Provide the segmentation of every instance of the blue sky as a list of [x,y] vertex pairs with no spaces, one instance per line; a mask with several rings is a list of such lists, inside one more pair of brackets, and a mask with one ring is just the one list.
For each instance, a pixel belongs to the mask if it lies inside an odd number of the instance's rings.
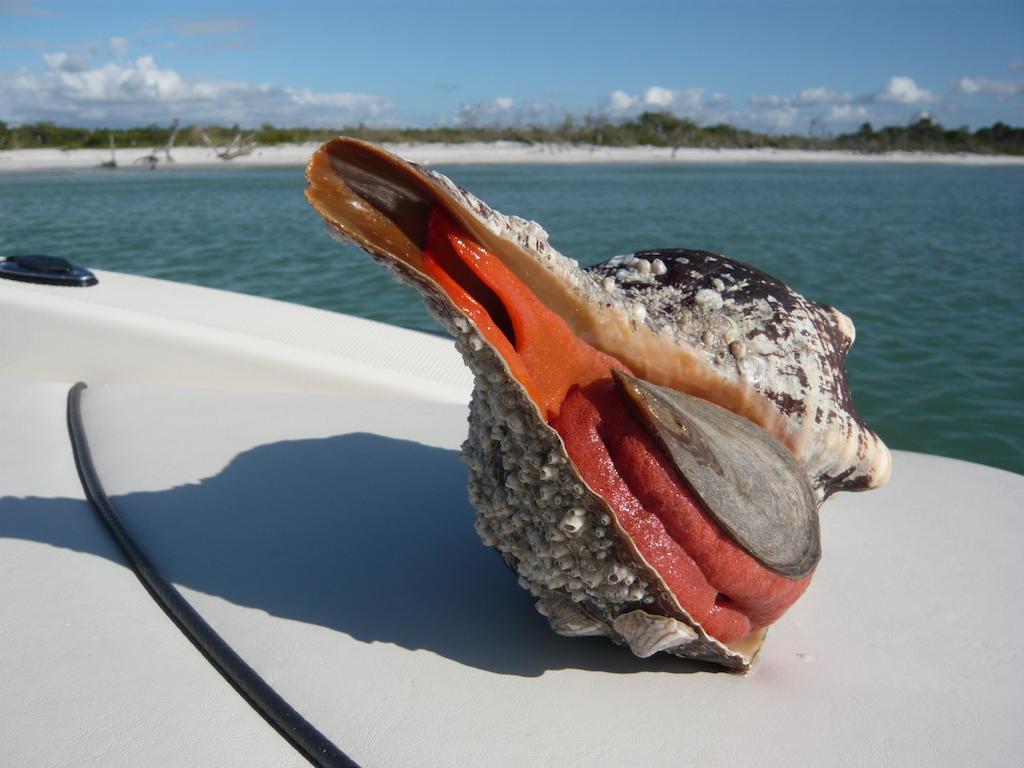
[[80,125],[132,125],[179,117],[186,123],[299,124],[335,127],[355,123],[406,125],[531,122],[587,113],[623,117],[648,109],[667,109],[702,123],[721,121],[772,131],[847,130],[868,119],[877,125],[907,122],[923,112],[948,125],[1024,124],[1024,1],[941,2],[846,0],[618,2],[493,0],[388,2],[194,2],[66,2],[62,0],[0,0],[0,119],[15,124],[41,119]]

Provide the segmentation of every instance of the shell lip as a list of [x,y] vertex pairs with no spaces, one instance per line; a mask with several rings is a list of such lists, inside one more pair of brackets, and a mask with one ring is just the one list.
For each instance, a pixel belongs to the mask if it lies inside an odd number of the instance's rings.
[[306,170],[307,185],[306,197],[324,220],[342,235],[367,250],[401,260],[422,276],[421,250],[425,242],[428,222],[432,208],[439,204],[475,237],[493,247],[489,234],[472,215],[461,208],[427,171],[388,152],[373,144],[348,137],[339,137],[321,146],[312,156]]

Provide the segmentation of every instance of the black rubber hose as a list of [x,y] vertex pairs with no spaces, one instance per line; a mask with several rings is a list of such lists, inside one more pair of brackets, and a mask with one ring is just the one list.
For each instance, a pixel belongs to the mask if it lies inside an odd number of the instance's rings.
[[67,423],[78,473],[87,497],[122,550],[142,583],[165,612],[192,643],[249,704],[298,751],[312,764],[326,768],[359,768],[356,764],[296,711],[245,662],[205,621],[166,578],[150,559],[129,531],[104,491],[94,466],[81,419],[81,393],[87,386],[79,381],[69,391],[67,403]]

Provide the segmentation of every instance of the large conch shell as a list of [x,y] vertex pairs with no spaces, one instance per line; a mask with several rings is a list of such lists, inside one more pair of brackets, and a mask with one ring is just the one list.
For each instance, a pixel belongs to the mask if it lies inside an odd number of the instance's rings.
[[[457,301],[426,264],[434,217],[442,215],[455,239],[490,256],[584,347],[611,366],[600,385],[613,388],[659,448],[659,462],[674,471],[720,538],[727,539],[770,578],[799,580],[792,599],[801,593],[819,556],[817,508],[832,492],[873,488],[887,481],[890,453],[854,412],[842,362],[855,336],[851,321],[837,310],[809,301],[777,280],[745,264],[707,252],[680,249],[638,252],[585,270],[553,249],[538,224],[498,213],[442,175],[407,162],[370,144],[339,138],[318,149],[307,167],[307,197],[336,237],[354,242],[422,294],[428,308],[456,338],[457,347],[475,376],[468,437],[462,453],[470,468],[470,497],[479,514],[477,528],[484,542],[498,549],[556,632],[566,635],[605,635],[644,658],[660,651],[746,670],[760,647],[765,626],[723,641],[712,635],[683,602],[665,568],[600,491],[593,474],[588,482],[541,400],[522,379],[503,336]],[[490,298],[491,314],[506,313],[500,299]],[[494,321],[513,337],[512,320]]]

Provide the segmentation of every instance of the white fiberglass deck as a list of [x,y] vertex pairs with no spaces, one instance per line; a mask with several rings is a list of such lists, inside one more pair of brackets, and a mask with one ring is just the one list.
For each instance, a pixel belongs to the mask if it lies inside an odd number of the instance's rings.
[[[306,763],[228,687],[151,601],[83,499],[63,422],[67,389],[75,379],[90,381],[82,409],[100,475],[108,491],[150,553],[198,610],[303,715],[363,766],[538,765],[1008,765],[1024,751],[1018,720],[1024,682],[1017,639],[1024,628],[1016,597],[1022,580],[1024,477],[961,462],[897,451],[892,483],[876,493],[840,495],[823,508],[823,560],[810,590],[772,630],[754,672],[745,678],[668,658],[642,661],[603,641],[552,635],[499,557],[477,541],[457,450],[465,431],[466,378],[450,343],[394,329],[276,303],[145,281],[147,290],[179,292],[163,319],[123,304],[65,308],[33,287],[16,295],[0,280],[0,320],[37,312],[48,318],[32,347],[0,338],[0,726],[0,764],[61,766],[153,765],[280,766]],[[99,367],[52,334],[135,334],[151,358],[165,340],[186,360],[159,384],[153,371]],[[178,316],[186,310],[216,334],[244,334],[270,311],[290,327],[319,322],[323,339],[343,339],[352,327],[365,335],[347,350],[314,350],[257,335],[226,341],[226,357],[207,347],[199,324]],[[232,329],[201,310],[222,297],[233,304]],[[57,344],[68,352],[62,361],[26,359]],[[130,310],[145,321],[127,330],[109,318]],[[403,352],[434,343],[428,366]],[[136,279],[108,275],[107,286],[127,286]],[[102,337],[94,345],[112,356],[117,346]],[[388,374],[388,359],[404,361],[398,377]],[[190,337],[203,354],[189,359]]]

